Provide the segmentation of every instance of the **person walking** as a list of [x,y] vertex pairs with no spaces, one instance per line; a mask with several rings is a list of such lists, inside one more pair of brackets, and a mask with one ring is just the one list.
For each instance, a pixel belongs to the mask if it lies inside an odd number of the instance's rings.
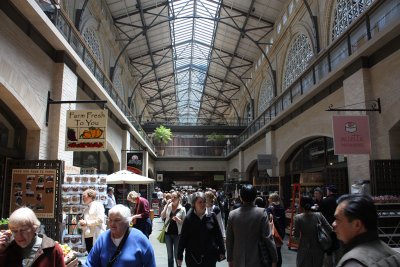
[[107,267],[111,266],[116,267],[156,267],[154,252],[150,242],[142,232],[134,228],[130,229],[131,212],[129,208],[123,205],[119,204],[110,209],[109,214],[109,230],[101,234],[88,256],[84,266],[87,267]]
[[344,254],[338,263],[336,267],[368,267],[375,266],[396,267],[400,266],[400,254],[395,251],[379,239],[377,223],[378,217],[376,209],[372,199],[366,195],[351,194],[341,196],[338,200],[338,205],[335,212],[335,220],[333,223],[333,227],[338,239],[344,243]]
[[83,202],[87,207],[83,211],[83,219],[79,220],[79,225],[82,229],[83,235],[85,242],[87,252],[89,253],[97,239],[100,234],[106,230],[105,221],[105,212],[104,205],[96,200],[95,202],[96,196],[96,191],[92,189],[88,189],[83,192],[82,196]]
[[[270,217],[270,221],[273,220],[275,228],[276,228],[282,240],[284,239],[285,235],[286,220],[285,216],[285,212],[284,208],[281,203],[280,197],[279,197],[278,193],[273,193],[271,194],[270,194],[268,199],[269,205],[266,210],[267,210],[267,212]],[[275,243],[277,251],[278,259],[277,263],[277,267],[281,267],[282,265],[282,259],[281,250],[283,243],[279,244]]]
[[221,232],[222,235],[225,241],[226,236],[224,223],[222,218],[221,209],[216,204],[216,198],[215,194],[211,191],[207,191],[205,192],[206,202],[206,208],[208,211],[208,213],[212,213],[211,212],[215,213]]
[[206,199],[203,192],[197,192],[192,195],[192,207],[185,218],[183,223],[178,246],[178,266],[182,265],[184,250],[185,252],[185,262],[187,267],[215,267],[217,261],[222,261],[225,257],[225,250],[224,241],[216,217],[214,213],[209,213],[206,208]]
[[116,200],[114,194],[114,188],[112,187],[108,187],[107,192],[107,201],[105,209],[105,214],[108,215],[108,211],[114,206],[116,205]]
[[165,240],[167,250],[168,262],[168,267],[174,267],[174,258],[177,263],[178,245],[184,219],[186,215],[186,210],[181,204],[181,200],[179,192],[173,192],[170,199],[165,206],[163,211],[161,213],[161,218],[165,220],[166,227]]
[[261,258],[261,254],[258,248],[258,245],[261,240],[266,240],[269,253],[272,259],[272,266],[275,267],[277,262],[277,254],[274,243],[270,238],[266,238],[270,235],[268,221],[268,216],[264,208],[256,207],[254,203],[257,192],[255,188],[250,184],[245,184],[240,190],[240,196],[242,203],[240,207],[230,212],[227,225],[226,241],[227,251],[227,260],[230,267],[262,267]]
[[133,209],[132,223],[134,228],[136,228],[143,232],[144,235],[148,238],[152,231],[152,223],[150,217],[150,207],[149,203],[147,199],[140,196],[140,194],[134,191],[132,191],[128,194],[127,199],[128,201],[134,204]]
[[319,267],[323,266],[324,255],[325,253],[318,241],[318,231],[317,226],[319,222],[324,229],[330,229],[330,233],[332,230],[332,228],[325,218],[321,213],[317,212],[312,212],[311,208],[313,205],[313,199],[307,196],[303,196],[300,201],[300,205],[304,212],[295,216],[294,223],[294,233],[293,235],[296,240],[299,240],[296,262],[296,267]]

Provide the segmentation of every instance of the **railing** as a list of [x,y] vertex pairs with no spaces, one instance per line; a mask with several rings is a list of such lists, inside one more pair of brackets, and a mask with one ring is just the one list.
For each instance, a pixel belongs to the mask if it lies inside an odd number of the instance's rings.
[[374,8],[367,11],[339,38],[323,53],[319,57],[294,83],[272,102],[272,104],[260,115],[235,139],[231,139],[232,144],[227,151],[228,154],[236,148],[259,130],[270,123],[272,119],[288,109],[295,101],[308,92],[331,72],[338,69],[342,64],[343,60],[347,58],[353,54],[375,36],[379,32],[397,22],[400,15],[400,2],[392,0],[385,1],[376,1]]
[[[376,1],[373,8],[367,11],[354,23],[323,53],[318,58],[295,82],[273,101],[271,105],[249,125],[239,137],[231,139],[231,145],[225,148],[227,155],[262,128],[269,124],[273,118],[284,112],[296,101],[303,95],[310,92],[311,88],[316,85],[330,73],[338,68],[342,65],[342,61],[353,54],[370,40],[379,32],[396,22],[400,16],[400,4],[394,0],[389,0],[385,1]],[[154,146],[128,107],[113,86],[113,84],[100,66],[73,25],[66,14],[61,10],[54,20],[56,26],[65,38],[96,78],[123,113],[146,141],[148,145],[154,149]]]
[[[204,123],[187,121],[187,122],[176,120],[155,121],[151,121],[151,118],[144,117],[142,121],[142,125],[151,125],[178,126],[204,126],[206,125]],[[248,125],[248,121],[246,120],[227,120],[224,122],[214,122],[212,121],[205,126],[244,126],[242,127],[244,127]]]
[[156,146],[156,151],[158,156],[167,157],[226,157],[227,146],[190,146],[161,146],[163,147]]
[[102,86],[117,106],[131,123],[146,142],[148,146],[154,150],[154,146],[132,113],[130,109],[114,87],[113,83],[96,59],[91,50],[87,45],[81,35],[70,20],[65,12],[60,8],[55,14],[50,14],[48,10],[45,9],[43,5],[40,5],[43,10],[51,19],[59,31],[81,59],[97,80]]

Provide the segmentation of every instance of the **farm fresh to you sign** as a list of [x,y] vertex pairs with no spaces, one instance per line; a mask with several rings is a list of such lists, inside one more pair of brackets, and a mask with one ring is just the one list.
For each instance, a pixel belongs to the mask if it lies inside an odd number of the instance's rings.
[[107,110],[104,110],[68,110],[66,123],[67,127],[66,132],[66,144],[65,151],[105,151],[107,147],[106,136],[108,112]]

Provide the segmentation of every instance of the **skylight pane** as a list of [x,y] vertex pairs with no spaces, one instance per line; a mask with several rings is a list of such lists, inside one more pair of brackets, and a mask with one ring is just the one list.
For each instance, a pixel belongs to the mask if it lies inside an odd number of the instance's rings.
[[220,0],[215,3],[203,0],[193,1],[177,1],[169,0],[169,6],[172,14],[176,19],[170,22],[171,33],[173,44],[173,55],[176,60],[174,60],[175,80],[178,115],[181,122],[192,123],[196,122],[200,107],[200,101],[204,90],[206,75],[208,68],[216,25],[215,18],[219,14]]

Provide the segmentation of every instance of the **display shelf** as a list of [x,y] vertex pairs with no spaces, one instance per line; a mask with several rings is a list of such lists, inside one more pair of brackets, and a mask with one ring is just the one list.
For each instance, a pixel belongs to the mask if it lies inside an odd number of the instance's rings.
[[62,187],[62,191],[61,198],[62,202],[63,220],[64,227],[61,240],[63,244],[67,244],[76,252],[81,256],[86,255],[86,249],[83,240],[82,232],[78,224],[79,220],[83,218],[83,211],[86,206],[82,200],[82,193],[88,189],[92,189],[96,191],[96,200],[106,204],[107,198],[106,189],[107,191],[106,176],[104,175],[83,174],[79,175],[66,175]]
[[381,240],[388,244],[388,245],[392,247],[399,248],[400,246],[400,203],[393,203],[389,202],[387,203],[374,203],[377,209],[378,219],[378,234]]

